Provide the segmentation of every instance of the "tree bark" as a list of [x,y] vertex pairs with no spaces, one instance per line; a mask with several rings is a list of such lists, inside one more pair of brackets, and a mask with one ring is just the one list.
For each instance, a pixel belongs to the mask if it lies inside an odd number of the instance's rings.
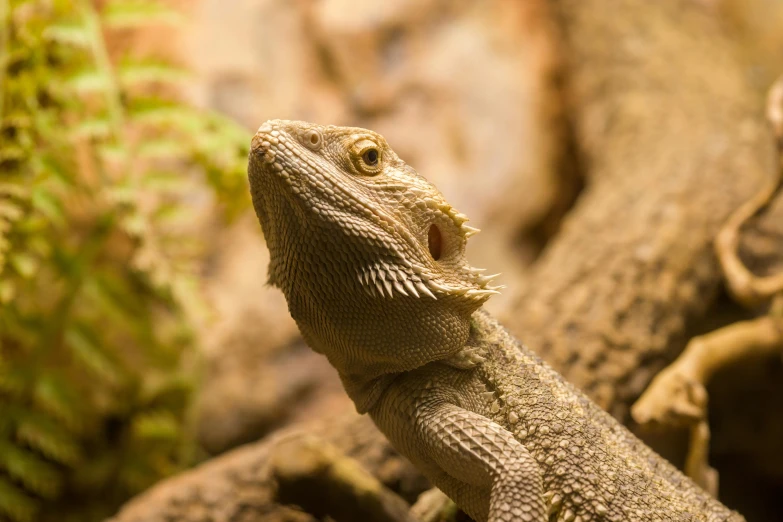
[[[412,522],[407,513],[408,505],[430,485],[408,461],[399,456],[366,416],[348,413],[328,421],[313,422],[285,428],[259,442],[248,444],[208,461],[200,466],[162,482],[126,504],[118,514],[107,522],[228,521],[257,522],[315,522],[329,516],[342,521],[374,520]],[[297,447],[297,438],[305,441]]]
[[619,419],[626,420],[628,409],[656,373],[682,350],[691,327],[716,299],[723,280],[711,243],[728,215],[759,188],[777,166],[774,142],[765,125],[761,99],[748,82],[731,41],[717,17],[703,3],[687,0],[640,2],[629,0],[558,0],[552,2],[561,23],[567,62],[566,80],[579,163],[587,183],[579,200],[533,269],[532,282],[507,322],[520,338]]

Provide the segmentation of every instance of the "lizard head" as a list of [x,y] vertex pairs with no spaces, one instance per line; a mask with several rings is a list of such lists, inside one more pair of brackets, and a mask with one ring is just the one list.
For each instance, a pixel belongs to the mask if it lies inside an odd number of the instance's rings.
[[269,282],[284,292],[291,312],[308,344],[328,357],[349,388],[365,387],[378,376],[411,369],[453,355],[463,347],[469,333],[470,315],[497,290],[489,284],[492,278],[469,266],[464,253],[468,238],[478,230],[466,225],[467,218],[448,204],[438,190],[397,156],[381,135],[369,130],[348,127],[322,126],[304,122],[273,120],[262,125],[252,140],[248,172],[253,202],[270,251]]

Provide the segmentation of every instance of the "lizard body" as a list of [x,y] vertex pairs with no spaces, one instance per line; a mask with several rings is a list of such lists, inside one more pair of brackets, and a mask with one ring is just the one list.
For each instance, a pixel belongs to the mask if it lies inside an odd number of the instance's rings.
[[269,281],[283,290],[291,313],[309,346],[328,357],[360,412],[369,414],[394,445],[475,520],[484,521],[734,521],[745,520],[703,491],[519,343],[480,308],[497,289],[489,284],[493,278],[470,266],[464,255],[468,237],[476,232],[433,186],[397,157],[382,137],[370,130],[277,120],[265,123],[254,136],[248,169],[253,202],[270,250]]

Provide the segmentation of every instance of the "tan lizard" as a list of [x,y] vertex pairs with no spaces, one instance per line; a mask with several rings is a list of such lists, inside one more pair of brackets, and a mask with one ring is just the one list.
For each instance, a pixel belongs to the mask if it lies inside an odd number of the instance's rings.
[[291,313],[308,344],[330,360],[359,411],[368,413],[394,446],[472,517],[479,521],[692,521],[745,520],[706,493],[645,445],[504,330],[480,307],[498,288],[490,286],[491,278],[468,264],[464,252],[468,237],[478,231],[466,225],[467,218],[448,204],[440,193],[395,154],[383,137],[370,130],[277,120],[263,124],[253,138],[248,171],[254,205],[270,250],[269,282],[283,290]]

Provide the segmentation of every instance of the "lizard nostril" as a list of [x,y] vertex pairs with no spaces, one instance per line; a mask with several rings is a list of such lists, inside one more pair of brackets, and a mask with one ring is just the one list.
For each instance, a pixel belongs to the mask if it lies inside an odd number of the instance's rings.
[[264,144],[265,138],[263,132],[257,132],[253,137],[251,141],[251,149],[253,153],[258,155],[262,155],[266,152],[267,148]]

